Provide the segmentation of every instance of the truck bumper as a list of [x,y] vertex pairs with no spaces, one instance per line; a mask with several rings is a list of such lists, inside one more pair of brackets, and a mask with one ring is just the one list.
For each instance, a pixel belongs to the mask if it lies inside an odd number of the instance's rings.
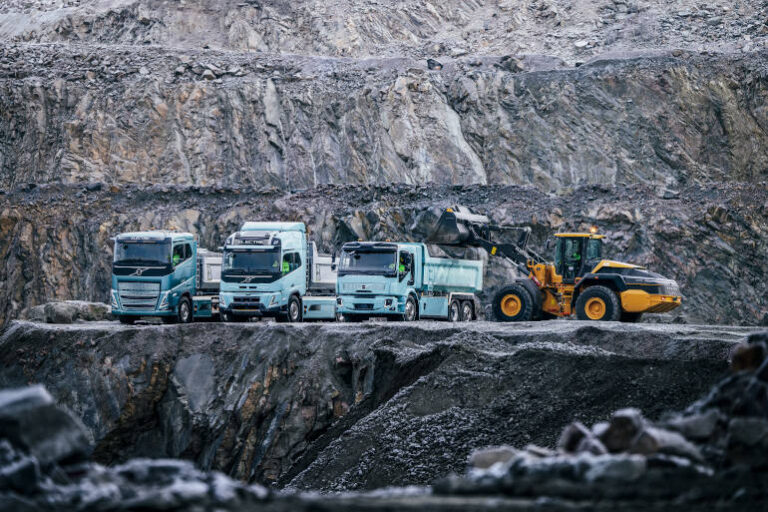
[[239,316],[256,317],[265,317],[276,316],[286,310],[286,305],[281,303],[281,299],[271,300],[275,293],[243,296],[232,293],[226,293],[221,292],[219,296],[219,309],[221,313]]
[[118,310],[112,309],[111,314],[114,316],[146,317],[166,317],[175,316],[176,314],[175,310],[153,311],[152,310],[146,311],[122,310]]
[[337,304],[336,309],[338,314],[345,315],[358,315],[377,316],[400,315],[404,313],[405,309],[405,298],[394,296],[382,296],[360,297],[346,295],[337,297]]

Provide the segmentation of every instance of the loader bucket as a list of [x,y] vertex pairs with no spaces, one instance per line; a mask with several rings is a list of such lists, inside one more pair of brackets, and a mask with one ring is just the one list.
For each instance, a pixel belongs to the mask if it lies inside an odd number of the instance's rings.
[[461,207],[447,208],[441,215],[427,241],[439,245],[454,245],[473,244],[475,233],[481,230],[487,229],[490,221],[486,216],[471,213],[467,208]]

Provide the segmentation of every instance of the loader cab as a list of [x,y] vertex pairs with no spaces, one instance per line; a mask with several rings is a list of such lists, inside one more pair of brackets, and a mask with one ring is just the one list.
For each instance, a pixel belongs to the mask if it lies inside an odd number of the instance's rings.
[[555,235],[557,239],[554,256],[555,268],[557,273],[562,276],[564,284],[573,284],[579,278],[590,271],[602,258],[602,240],[605,236],[591,233],[561,233]]

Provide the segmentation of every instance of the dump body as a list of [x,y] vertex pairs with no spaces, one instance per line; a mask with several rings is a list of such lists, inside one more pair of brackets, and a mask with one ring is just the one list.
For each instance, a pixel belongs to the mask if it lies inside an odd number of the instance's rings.
[[255,317],[273,317],[287,319],[292,296],[298,298],[301,310],[298,319],[335,319],[335,292],[336,276],[330,256],[319,254],[314,243],[307,241],[305,224],[296,222],[245,222],[239,231],[229,236],[224,247],[220,291],[221,309],[226,319],[239,320]]
[[477,305],[475,293],[482,289],[483,266],[481,261],[433,257],[429,253],[426,245],[421,243],[355,242],[345,244],[342,250],[337,287],[337,312],[348,318],[387,317],[404,317],[409,297],[417,307],[417,317],[446,319],[449,315],[450,303],[455,300],[457,304],[471,306],[472,317],[476,317]]
[[[189,299],[195,317],[208,317],[217,314],[218,300],[217,260],[221,255],[198,248],[193,234],[167,231],[121,233],[116,237],[113,259],[111,301],[112,313],[126,321],[142,317],[161,317],[172,318],[177,315],[180,302],[185,298]],[[198,295],[199,290],[206,294]]]

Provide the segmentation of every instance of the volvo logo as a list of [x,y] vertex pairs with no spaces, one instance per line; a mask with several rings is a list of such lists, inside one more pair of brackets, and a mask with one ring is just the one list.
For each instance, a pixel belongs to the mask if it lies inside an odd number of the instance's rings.
[[366,285],[364,283],[361,287],[361,289],[365,290],[366,289]]
[[139,267],[130,275],[133,276],[140,276],[142,275],[144,271],[148,270],[152,267]]
[[243,278],[242,283],[251,283],[255,276],[247,276]]

